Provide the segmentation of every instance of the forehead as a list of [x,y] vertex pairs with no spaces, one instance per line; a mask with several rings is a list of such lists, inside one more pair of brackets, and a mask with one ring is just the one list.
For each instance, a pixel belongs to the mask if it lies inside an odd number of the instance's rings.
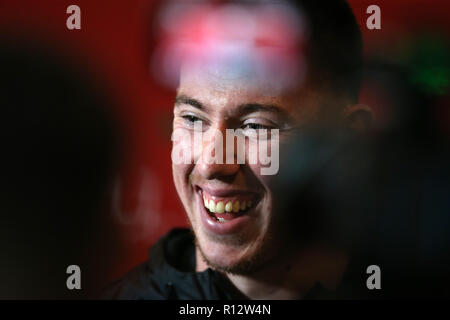
[[241,52],[237,52],[229,60],[223,59],[219,61],[212,62],[198,63],[190,61],[185,61],[180,68],[180,76],[179,80],[180,86],[185,88],[194,87],[198,90],[202,88],[206,90],[213,90],[219,92],[236,92],[261,95],[266,96],[278,96],[301,87],[304,79],[301,74],[302,70],[297,70],[287,75],[284,69],[282,73],[265,62],[255,61],[258,58]]
[[228,105],[237,104],[250,101],[269,103],[280,102],[293,94],[293,90],[288,90],[279,86],[275,83],[266,79],[241,75],[231,74],[225,70],[212,70],[201,72],[184,66],[180,73],[180,84],[178,90],[178,95],[185,95],[209,104],[221,106]]
[[229,74],[226,69],[221,72],[217,69],[210,72],[198,72],[198,69],[182,68],[180,75],[180,84],[176,94],[180,97],[192,99],[207,107],[206,110],[213,113],[229,115],[235,111],[239,113],[240,107],[248,104],[270,106],[273,114],[281,114],[292,117],[291,121],[300,122],[306,121],[315,115],[318,109],[318,100],[316,92],[306,83],[301,81],[289,86],[280,86],[275,76],[266,78],[247,75],[245,76],[235,76],[235,74]]

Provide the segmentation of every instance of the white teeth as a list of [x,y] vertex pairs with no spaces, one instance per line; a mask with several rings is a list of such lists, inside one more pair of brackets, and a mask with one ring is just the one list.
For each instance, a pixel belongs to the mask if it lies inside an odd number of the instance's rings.
[[225,219],[218,217],[217,216],[217,220],[220,222],[225,222]]
[[208,200],[205,195],[203,195],[203,199],[204,205],[211,213],[217,213],[221,214],[226,212],[227,213],[238,213],[239,211],[243,211],[250,208],[252,205],[252,201],[250,200],[244,200],[238,201],[240,200],[230,201],[219,201],[217,204],[211,199]]
[[225,206],[225,211],[229,213],[230,212],[233,210],[233,205],[231,201],[229,201]]
[[239,212],[240,206],[240,204],[238,200],[234,202],[233,205],[233,212],[235,213]]
[[215,213],[216,207],[216,206],[215,202],[211,199],[209,202],[209,209],[211,213]]
[[221,201],[217,203],[215,210],[216,213],[224,213],[225,209],[225,205],[223,201]]

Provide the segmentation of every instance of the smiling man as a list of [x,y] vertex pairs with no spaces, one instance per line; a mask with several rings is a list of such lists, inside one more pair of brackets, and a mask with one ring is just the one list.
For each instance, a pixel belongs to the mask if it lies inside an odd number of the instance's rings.
[[[330,128],[350,127],[359,121],[357,115],[369,111],[357,104],[361,67],[361,42],[359,29],[351,10],[346,1],[225,1],[171,2],[161,11],[162,31],[166,39],[163,74],[168,78],[175,75],[179,82],[174,106],[172,167],[175,186],[188,218],[190,230],[175,229],[160,240],[150,251],[149,261],[139,266],[112,286],[107,297],[125,299],[293,299],[314,298],[318,287],[332,292],[340,285],[348,263],[347,252],[320,241],[296,242],[286,228],[288,215],[283,208],[281,191],[275,187],[279,163],[274,163],[286,156],[289,145],[309,127]],[[279,170],[285,174],[290,170],[281,166]],[[181,162],[173,159],[181,155]]]

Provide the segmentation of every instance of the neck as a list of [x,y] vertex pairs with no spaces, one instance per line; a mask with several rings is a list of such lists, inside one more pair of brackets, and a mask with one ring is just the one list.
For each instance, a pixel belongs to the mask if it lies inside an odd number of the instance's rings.
[[[340,282],[348,262],[347,254],[343,251],[318,245],[314,245],[304,249],[294,256],[285,256],[284,259],[277,259],[276,262],[267,263],[265,267],[254,273],[247,275],[225,274],[228,278],[241,293],[250,299],[278,299],[280,300],[299,299],[303,298],[314,285],[318,283],[328,290],[336,289]],[[203,271],[208,267],[197,250],[197,271]]]

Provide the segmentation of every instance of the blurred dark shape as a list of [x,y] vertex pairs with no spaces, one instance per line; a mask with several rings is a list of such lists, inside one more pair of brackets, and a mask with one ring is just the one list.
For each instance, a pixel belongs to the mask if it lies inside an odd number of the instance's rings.
[[[310,244],[319,243],[341,250],[349,251],[351,258],[349,268],[343,284],[339,291],[323,298],[365,298],[366,292],[365,285],[366,281],[365,268],[374,263],[372,259],[376,246],[375,232],[376,226],[376,200],[374,175],[375,153],[373,142],[367,137],[358,137],[346,130],[326,128],[321,126],[305,129],[290,147],[289,155],[282,160],[277,181],[279,193],[280,212],[287,214],[284,227],[290,236],[290,243],[299,243],[299,249]],[[324,266],[314,266],[319,269]]]
[[[380,131],[373,130],[365,135],[358,135],[346,129],[310,128],[302,133],[290,148],[291,153],[280,166],[278,185],[283,211],[287,216],[285,229],[289,230],[293,241],[304,244],[314,241],[321,241],[349,251],[351,259],[342,287],[335,295],[339,298],[434,298],[450,297],[450,157],[449,139],[440,129],[436,111],[439,92],[417,89],[418,82],[410,81],[413,70],[379,61],[373,61],[367,66],[366,77],[376,91],[387,95],[389,103],[393,108],[390,123]],[[370,291],[366,287],[366,268],[373,263],[381,268],[381,290]]]
[[[80,68],[48,50],[36,45],[11,39],[0,39],[0,103],[2,112],[0,131],[2,140],[0,206],[1,219],[0,228],[0,298],[11,299],[87,298],[86,277],[89,272],[87,249],[91,247],[98,216],[113,169],[117,163],[118,147],[118,132],[112,111],[112,106],[104,94]],[[68,290],[66,286],[66,268],[73,264],[81,267],[82,290]]]
[[[440,125],[437,111],[439,98],[444,92],[440,90],[429,90],[424,88],[424,83],[412,80],[417,67],[416,63],[401,67],[374,62],[367,76],[373,78],[381,75],[390,79],[390,83],[385,85],[385,90],[390,91],[395,109],[392,125],[379,135],[377,139],[376,165],[377,221],[375,258],[384,269],[383,273],[385,285],[383,291],[379,295],[383,298],[435,298],[450,297],[450,165],[450,144]],[[423,48],[418,45],[411,55],[416,56]]]

